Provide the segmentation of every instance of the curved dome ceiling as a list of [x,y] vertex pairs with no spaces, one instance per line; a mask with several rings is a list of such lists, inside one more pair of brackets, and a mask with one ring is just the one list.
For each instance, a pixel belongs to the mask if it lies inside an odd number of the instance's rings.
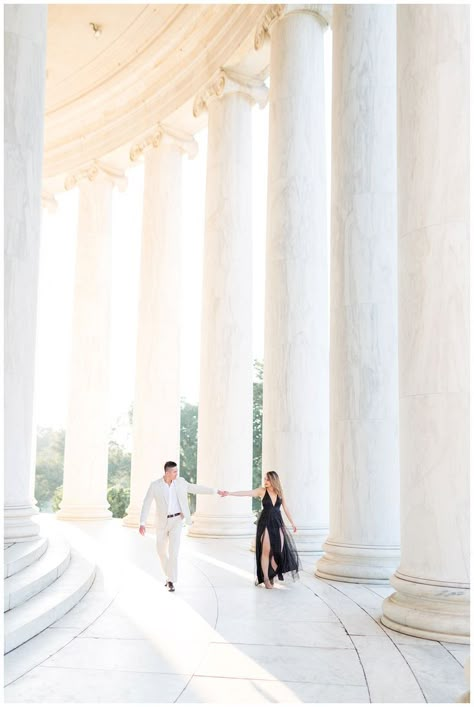
[[[148,130],[173,116],[180,124],[171,126],[193,133],[203,125],[192,114],[192,101],[199,90],[220,67],[237,61],[252,52],[255,31],[270,5],[102,5],[49,5],[46,92],[44,175],[46,179],[67,173],[91,161],[113,153],[123,146],[127,149]],[[264,51],[254,63],[261,72],[267,62]]]

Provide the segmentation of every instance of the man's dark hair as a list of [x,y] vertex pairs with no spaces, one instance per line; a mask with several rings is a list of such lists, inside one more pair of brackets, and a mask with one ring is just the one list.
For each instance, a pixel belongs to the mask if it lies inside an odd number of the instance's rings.
[[167,461],[164,465],[164,470],[166,473],[167,469],[173,468],[178,466],[177,465],[174,461]]

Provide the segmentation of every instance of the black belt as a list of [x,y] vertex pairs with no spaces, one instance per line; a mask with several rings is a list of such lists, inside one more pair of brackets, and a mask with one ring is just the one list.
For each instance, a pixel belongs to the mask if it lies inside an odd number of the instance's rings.
[[167,518],[171,518],[181,515],[181,512],[179,512],[174,514],[168,515],[167,514]]

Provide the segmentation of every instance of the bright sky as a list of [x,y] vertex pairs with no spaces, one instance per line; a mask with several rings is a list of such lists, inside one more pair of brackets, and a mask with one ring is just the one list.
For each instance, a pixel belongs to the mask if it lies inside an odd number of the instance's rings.
[[[43,211],[38,310],[37,364],[36,381],[36,408],[37,424],[41,426],[64,427],[66,422],[72,315],[78,200],[78,189],[56,196],[59,206],[54,215]],[[142,212],[143,186],[143,165],[128,170],[128,189],[121,193],[114,189],[113,204],[113,254],[110,383],[110,424],[114,424],[119,416],[125,415],[133,400]],[[183,159],[183,228],[182,245],[183,289],[182,305],[181,396],[192,402],[197,402],[199,386],[200,331],[207,130],[195,135],[199,145],[199,155],[193,160]],[[254,358],[263,358],[264,273],[264,257],[266,222],[267,136],[268,108],[261,110],[254,106],[253,113],[253,308],[253,344]],[[328,178],[329,174],[331,57],[331,31],[325,33],[326,99]]]

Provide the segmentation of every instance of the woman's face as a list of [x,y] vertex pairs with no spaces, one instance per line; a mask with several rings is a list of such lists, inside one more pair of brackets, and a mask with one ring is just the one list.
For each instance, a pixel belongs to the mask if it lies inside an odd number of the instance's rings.
[[268,489],[268,488],[272,488],[272,485],[270,480],[269,479],[267,474],[265,474],[264,479],[264,487]]

